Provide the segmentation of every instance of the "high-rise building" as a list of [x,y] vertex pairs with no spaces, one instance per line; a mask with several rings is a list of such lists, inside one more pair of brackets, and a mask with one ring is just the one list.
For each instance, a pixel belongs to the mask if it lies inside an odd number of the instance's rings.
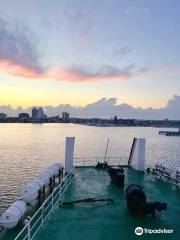
[[46,118],[46,116],[43,111],[43,108],[41,107],[37,108],[33,108],[32,111],[32,119],[35,120],[42,120]]
[[69,120],[69,113],[66,112],[62,112],[62,119],[64,122],[68,122]]

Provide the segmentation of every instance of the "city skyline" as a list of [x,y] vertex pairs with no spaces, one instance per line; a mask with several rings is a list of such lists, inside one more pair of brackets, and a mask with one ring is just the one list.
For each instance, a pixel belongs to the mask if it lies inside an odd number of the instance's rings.
[[119,118],[133,119],[133,118],[137,119],[156,120],[162,120],[166,119],[173,120],[180,120],[180,96],[174,94],[173,98],[169,99],[165,106],[161,108],[137,108],[132,106],[125,103],[118,103],[118,99],[114,98],[102,98],[97,101],[87,105],[83,106],[75,106],[68,104],[60,104],[56,106],[50,106],[52,105],[44,106],[32,106],[27,108],[23,108],[19,107],[14,109],[10,106],[5,106],[7,105],[1,106],[0,104],[0,113],[6,113],[9,117],[13,117],[18,116],[19,113],[26,112],[31,115],[32,108],[37,107],[42,107],[46,115],[50,117],[59,115],[63,112],[68,112],[71,117],[90,118],[105,118],[109,119],[115,116],[115,115]]
[[[180,76],[180,44],[180,32],[179,28],[180,22],[179,16],[180,2],[176,0],[172,2],[159,0],[146,1],[121,1],[117,0],[81,1],[51,1],[43,0],[25,2],[21,0],[0,0],[0,105],[11,105],[13,109],[19,106],[25,109],[34,106],[51,106],[55,108],[60,104],[64,105],[69,104],[73,109],[86,108],[90,105],[104,99],[115,99],[115,105],[127,104],[137,111],[138,108],[147,109],[151,107],[156,110],[166,108],[167,102],[180,92],[179,80]],[[175,110],[179,111],[180,107],[177,103]]]

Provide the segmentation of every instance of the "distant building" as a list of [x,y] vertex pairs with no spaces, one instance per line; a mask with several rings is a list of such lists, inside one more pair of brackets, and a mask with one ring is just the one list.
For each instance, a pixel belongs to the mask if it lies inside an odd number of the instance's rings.
[[116,115],[115,115],[113,120],[114,124],[117,124],[118,123],[118,119]]
[[6,118],[8,116],[4,113],[0,113],[0,118]]
[[44,114],[43,109],[44,108],[40,107],[38,108],[33,108],[32,111],[32,119],[35,120],[42,120],[48,117]]
[[27,113],[20,113],[19,115],[19,119],[24,120],[29,120],[29,114]]
[[57,116],[53,116],[49,117],[49,122],[60,122],[60,119],[58,114]]
[[62,112],[62,119],[64,122],[68,122],[69,120],[69,113],[66,112]]

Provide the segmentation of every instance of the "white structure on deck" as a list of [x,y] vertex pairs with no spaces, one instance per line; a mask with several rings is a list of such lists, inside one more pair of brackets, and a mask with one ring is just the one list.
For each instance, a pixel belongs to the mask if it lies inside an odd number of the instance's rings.
[[73,163],[74,147],[75,137],[66,137],[65,155],[65,173],[66,173],[70,172],[73,168]]
[[24,186],[21,192],[21,197],[26,203],[30,203],[34,202],[37,198],[39,193],[39,190],[44,186],[44,182],[40,179],[36,178],[34,179],[29,183]]
[[146,144],[145,138],[135,138],[133,142],[133,143],[130,156],[129,163],[131,167],[139,171],[144,171],[145,167],[145,142]]
[[17,200],[19,201],[15,201],[0,217],[0,225],[4,227],[4,228],[8,228],[10,229],[15,227],[24,215],[27,210],[27,206],[25,202],[21,200]]
[[59,171],[62,167],[62,164],[58,163],[56,163],[49,166],[47,170],[43,171],[36,177],[30,182],[24,186],[21,192],[21,198],[27,203],[33,203],[37,199],[39,192],[42,188],[50,183],[50,178],[54,176],[57,177],[59,173]]

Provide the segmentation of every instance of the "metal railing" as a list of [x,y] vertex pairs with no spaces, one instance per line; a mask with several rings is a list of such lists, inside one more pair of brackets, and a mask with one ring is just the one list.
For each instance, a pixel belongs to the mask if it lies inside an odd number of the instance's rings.
[[[41,228],[43,230],[44,226],[46,225],[48,220],[50,216],[54,211],[57,206],[61,204],[62,201],[65,193],[74,177],[74,170],[71,170],[61,181],[59,185],[55,188],[51,195],[45,200],[41,206],[32,217],[25,226],[19,233],[14,240],[33,240],[39,232]],[[129,160],[121,157],[75,157],[74,160],[74,166],[79,166],[83,167],[90,166],[94,166],[99,162],[101,163],[106,162],[110,165],[118,165],[127,164],[128,161]]]
[[45,200],[41,206],[36,212],[26,225],[20,232],[16,237],[14,240],[33,240],[40,230],[41,229],[43,229],[46,224],[48,219],[52,213],[53,213],[55,208],[62,202],[64,195],[74,177],[74,172],[72,169],[61,181],[59,185],[55,188],[51,195]]
[[88,166],[95,166],[98,162],[101,163],[106,162],[110,165],[127,165],[128,163],[128,159],[123,157],[114,157],[110,156],[106,157],[101,157],[102,156],[98,157],[75,157],[74,160],[74,166],[83,166],[81,167]]

